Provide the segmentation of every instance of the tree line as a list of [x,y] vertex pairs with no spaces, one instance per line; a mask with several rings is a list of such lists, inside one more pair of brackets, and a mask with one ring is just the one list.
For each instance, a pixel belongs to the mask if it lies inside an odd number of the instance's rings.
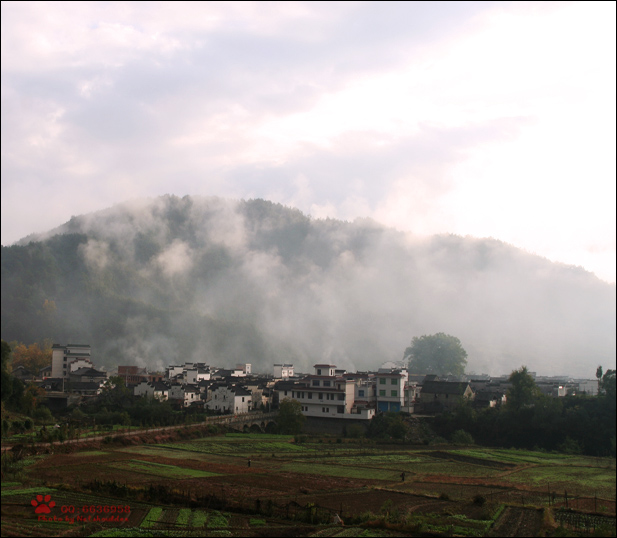
[[509,380],[512,386],[507,395],[507,404],[495,408],[475,409],[470,401],[462,401],[454,411],[437,416],[433,424],[434,431],[449,440],[456,432],[465,431],[478,444],[492,446],[547,450],[598,456],[616,456],[616,370],[608,370],[599,381],[599,392],[597,396],[573,395],[559,398],[543,395],[525,366],[511,373]]

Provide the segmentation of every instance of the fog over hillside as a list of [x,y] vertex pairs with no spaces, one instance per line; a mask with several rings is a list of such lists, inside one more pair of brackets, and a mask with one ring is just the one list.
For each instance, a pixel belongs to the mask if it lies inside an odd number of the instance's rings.
[[444,331],[458,337],[468,353],[468,371],[504,374],[524,364],[541,375],[565,374],[593,378],[598,365],[615,369],[615,288],[580,268],[553,263],[499,241],[447,235],[422,238],[388,229],[371,220],[344,221],[312,219],[299,211],[262,200],[235,201],[216,198],[163,196],[120,204],[104,211],[78,216],[48,234],[27,237],[16,246],[2,247],[2,339],[30,342],[51,336],[57,343],[80,342],[92,344],[96,364],[137,364],[154,368],[185,361],[203,361],[223,367],[250,361],[255,371],[271,372],[273,362],[292,362],[298,371],[309,371],[314,363],[327,361],[352,371],[374,369],[387,360],[400,360],[412,337]]

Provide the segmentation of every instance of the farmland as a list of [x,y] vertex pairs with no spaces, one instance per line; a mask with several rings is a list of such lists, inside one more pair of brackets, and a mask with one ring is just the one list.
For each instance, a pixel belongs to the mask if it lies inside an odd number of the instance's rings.
[[[371,443],[365,440],[306,438],[297,443],[292,436],[231,433],[179,441],[170,437],[146,444],[96,443],[80,452],[73,446],[55,447],[55,451],[30,457],[20,471],[2,477],[2,536],[176,535],[189,536],[366,536],[454,535],[469,536],[541,536],[554,534],[558,525],[607,527],[609,534],[615,532],[615,460],[542,452],[439,445],[419,446]],[[36,513],[32,501],[39,498],[50,506],[48,513]],[[344,528],[331,524],[336,513],[346,522]]]

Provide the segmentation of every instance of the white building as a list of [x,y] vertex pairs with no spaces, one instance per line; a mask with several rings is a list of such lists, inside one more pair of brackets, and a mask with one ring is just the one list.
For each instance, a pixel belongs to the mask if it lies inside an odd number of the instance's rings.
[[[68,379],[71,371],[83,367],[88,367],[93,368],[94,366],[90,360],[91,350],[90,345],[80,344],[67,344],[67,346],[62,346],[58,344],[52,344],[52,367],[51,378],[63,378]],[[76,363],[75,369],[70,366],[74,363]]]
[[353,379],[347,379],[342,376],[335,375],[336,366],[327,364],[316,364],[315,369],[315,374],[309,375],[297,382],[280,382],[277,386],[280,402],[287,398],[298,401],[301,405],[303,414],[308,417],[322,417],[357,419],[370,419],[374,414],[374,409],[354,409],[356,384]]
[[220,384],[212,387],[205,405],[209,409],[226,413],[238,414],[247,413],[252,410],[252,396],[251,392],[240,386],[234,385],[224,385]]
[[377,410],[381,412],[400,412],[405,406],[405,389],[408,377],[406,370],[395,370],[384,373],[381,369],[376,375],[376,394]]
[[294,366],[290,364],[274,364],[274,379],[281,379],[285,380],[289,378],[294,376]]
[[158,399],[162,401],[167,400],[169,396],[170,387],[162,382],[151,382],[143,381],[134,387],[134,396],[145,396],[152,397]]

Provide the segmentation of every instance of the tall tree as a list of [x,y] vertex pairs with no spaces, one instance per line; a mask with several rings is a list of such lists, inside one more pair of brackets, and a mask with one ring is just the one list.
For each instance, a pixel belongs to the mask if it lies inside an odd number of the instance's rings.
[[278,424],[280,433],[287,434],[297,434],[301,432],[306,417],[303,415],[300,402],[287,398],[286,398],[280,402],[277,423]]
[[432,335],[426,335],[419,337],[414,337],[411,342],[411,346],[406,348],[404,354],[404,360],[408,360],[408,368],[414,372],[441,375],[463,375],[465,370],[467,354],[458,338],[444,333],[439,333]]
[[519,409],[532,404],[539,394],[539,390],[534,379],[529,373],[526,366],[522,366],[521,368],[512,372],[509,378],[511,386],[507,394],[507,405],[514,409]]

